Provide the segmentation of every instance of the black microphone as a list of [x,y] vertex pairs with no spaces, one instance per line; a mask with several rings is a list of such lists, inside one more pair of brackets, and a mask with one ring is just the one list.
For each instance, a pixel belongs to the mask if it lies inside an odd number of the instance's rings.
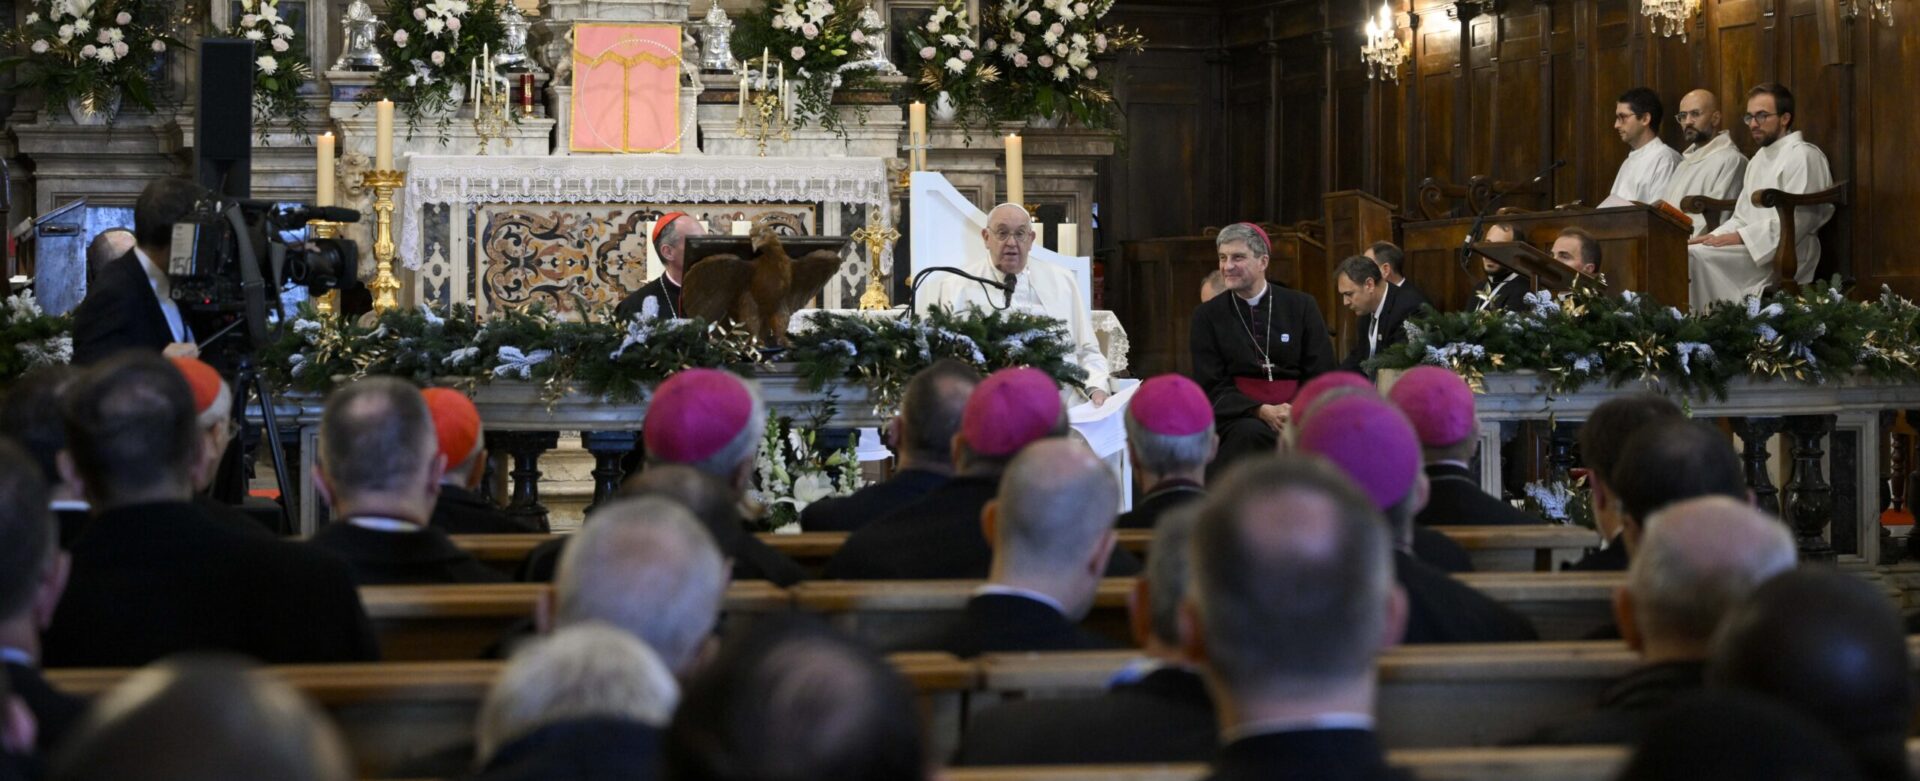
[[[1463,271],[1470,270],[1470,261],[1472,253],[1471,246],[1480,232],[1486,220],[1505,196],[1513,190],[1497,190],[1487,204],[1482,207],[1464,240],[1460,252],[1460,265]],[[1554,171],[1566,165],[1567,161],[1563,159],[1554,161],[1524,184],[1512,189],[1521,189],[1542,181]]]
[[987,277],[977,276],[952,266],[932,266],[922,270],[913,277],[909,286],[909,311],[916,309],[918,291],[925,279],[936,273],[952,274],[988,286],[1005,291],[1009,301],[1013,288],[1012,282],[1000,282]]
[[1010,273],[1004,275],[1004,293],[1005,307],[1011,307],[1011,300],[1017,286],[1017,276]]

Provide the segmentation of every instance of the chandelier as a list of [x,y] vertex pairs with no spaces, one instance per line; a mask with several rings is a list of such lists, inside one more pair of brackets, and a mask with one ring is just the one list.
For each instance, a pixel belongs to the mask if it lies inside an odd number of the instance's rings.
[[[1894,22],[1893,15],[1893,0],[1868,0],[1869,19],[1879,19],[1885,26],[1892,27]],[[1857,2],[1856,2],[1855,10],[1857,14]]]
[[1687,28],[1691,20],[1699,12],[1699,0],[1642,0],[1642,12],[1649,18],[1652,31],[1664,37],[1679,36],[1684,43],[1687,39]]
[[1393,16],[1389,2],[1384,2],[1377,18],[1370,16],[1365,29],[1366,39],[1362,49],[1363,62],[1367,65],[1369,78],[1397,82],[1400,67],[1406,59],[1406,51],[1398,37]]

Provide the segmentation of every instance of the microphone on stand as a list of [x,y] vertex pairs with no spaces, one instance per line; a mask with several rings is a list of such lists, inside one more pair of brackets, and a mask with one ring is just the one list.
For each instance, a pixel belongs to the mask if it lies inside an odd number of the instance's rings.
[[1003,308],[1010,307],[1012,297],[1017,286],[1017,276],[1010,273],[1004,275],[1004,303]]
[[[1478,213],[1474,222],[1463,241],[1459,258],[1461,269],[1465,272],[1471,268],[1470,261],[1472,253],[1471,247],[1487,219],[1501,201],[1512,189],[1498,191]],[[1541,182],[1554,171],[1566,165],[1567,161],[1563,159],[1554,161],[1523,185],[1514,189],[1519,189]]]
[[985,286],[1005,291],[1007,299],[1010,303],[1013,287],[1011,274],[1008,282],[1000,282],[987,277],[977,276],[952,266],[932,266],[924,269],[914,276],[909,286],[909,296],[908,307],[909,311],[915,311],[917,306],[917,297],[919,289],[926,278],[936,273],[952,274],[981,284]]

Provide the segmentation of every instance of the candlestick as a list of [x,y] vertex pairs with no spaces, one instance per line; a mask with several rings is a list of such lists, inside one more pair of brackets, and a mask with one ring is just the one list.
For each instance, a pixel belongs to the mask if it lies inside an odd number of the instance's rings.
[[[381,314],[398,306],[397,295],[401,286],[393,271],[393,261],[396,255],[396,245],[393,238],[394,193],[404,182],[404,177],[398,170],[378,169],[365,173],[364,184],[374,191],[374,207],[376,214],[374,253],[377,265],[375,278],[369,286],[374,296],[373,309]],[[390,102],[387,115],[390,123]]]
[[317,140],[316,151],[316,187],[315,206],[333,206],[335,202],[335,177],[334,166],[335,138],[332,132],[322,134]]
[[384,171],[394,170],[393,159],[393,117],[394,105],[391,100],[383,99],[376,104],[376,159],[375,168]]
[[915,101],[910,105],[909,128],[910,164],[913,171],[925,170],[925,149],[927,129],[926,118],[926,104],[921,101]]
[[1006,168],[1006,176],[1008,192],[1007,203],[1024,204],[1024,190],[1023,139],[1017,134],[1010,134],[1005,140]]
[[1062,255],[1075,258],[1079,255],[1078,240],[1078,229],[1076,223],[1068,222],[1058,223],[1057,230],[1056,251]]
[[535,80],[532,73],[521,74],[521,107],[523,115],[532,116],[535,112]]

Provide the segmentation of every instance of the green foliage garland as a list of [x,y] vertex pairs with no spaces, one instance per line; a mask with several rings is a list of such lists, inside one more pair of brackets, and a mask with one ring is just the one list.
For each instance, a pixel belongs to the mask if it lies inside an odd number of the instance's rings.
[[0,353],[0,387],[8,386],[25,374],[40,367],[67,364],[72,358],[71,317],[64,315],[49,315],[42,310],[30,290],[8,297],[0,313]]
[[852,381],[867,385],[877,409],[897,409],[907,380],[939,358],[953,358],[969,364],[984,373],[1012,366],[1029,366],[1043,370],[1066,387],[1084,388],[1086,371],[1069,361],[1074,347],[1061,321],[1014,311],[985,312],[974,307],[960,313],[936,305],[924,318],[917,316],[871,318],[855,314],[821,312],[813,315],[806,332],[793,334],[791,355],[811,390],[818,391],[835,382]]

